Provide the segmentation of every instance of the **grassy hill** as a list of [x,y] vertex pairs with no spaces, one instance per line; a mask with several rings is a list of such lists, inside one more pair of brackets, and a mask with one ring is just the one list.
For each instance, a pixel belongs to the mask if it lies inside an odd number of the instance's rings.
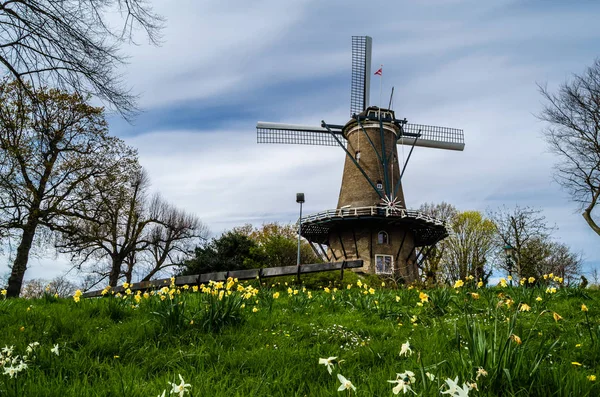
[[[161,396],[180,396],[213,396],[332,396],[337,395],[382,396],[398,394],[468,396],[600,396],[598,383],[600,352],[600,293],[596,291],[562,288],[549,278],[528,286],[480,288],[471,280],[460,286],[421,291],[415,288],[391,289],[352,282],[309,289],[280,280],[266,284],[230,282],[196,287],[168,288],[153,293],[118,296],[109,292],[101,299],[61,299],[50,296],[37,300],[0,300],[0,392],[0,396]],[[339,373],[357,389],[338,390],[342,385]],[[331,357],[329,366],[318,362]]]

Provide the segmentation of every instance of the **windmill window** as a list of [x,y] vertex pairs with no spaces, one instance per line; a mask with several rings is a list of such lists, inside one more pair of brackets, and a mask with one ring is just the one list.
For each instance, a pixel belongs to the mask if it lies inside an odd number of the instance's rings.
[[361,153],[360,151],[356,151],[355,154],[355,158],[358,163],[360,160]]
[[389,242],[389,237],[386,231],[380,231],[378,234],[378,244],[388,244]]
[[376,270],[376,274],[392,274],[393,272],[393,257],[390,255],[375,255]]
[[379,179],[376,184],[377,189],[379,190],[383,190],[383,185],[381,181]]

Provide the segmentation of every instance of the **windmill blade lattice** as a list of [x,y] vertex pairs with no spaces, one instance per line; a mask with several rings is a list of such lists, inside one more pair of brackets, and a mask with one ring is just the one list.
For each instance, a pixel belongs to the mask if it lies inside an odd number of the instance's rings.
[[[288,124],[284,124],[264,122],[258,122],[256,127],[257,133],[257,143],[268,144],[299,144],[323,146],[338,146],[339,144],[327,129],[320,127],[316,127]],[[340,141],[345,142],[342,138],[341,130],[333,128],[332,132],[339,135]]]
[[351,104],[350,115],[358,114],[365,110],[369,103],[371,71],[372,38],[368,36],[352,36],[352,68],[351,91]]

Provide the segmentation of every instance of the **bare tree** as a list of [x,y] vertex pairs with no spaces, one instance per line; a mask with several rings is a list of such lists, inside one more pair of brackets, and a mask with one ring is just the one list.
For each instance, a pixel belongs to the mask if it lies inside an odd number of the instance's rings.
[[502,207],[495,211],[490,212],[489,217],[496,224],[497,238],[496,247],[498,251],[498,256],[502,257],[504,247],[508,246],[512,247],[513,251],[512,257],[505,261],[500,259],[497,265],[501,268],[510,272],[515,270],[518,277],[523,277],[536,276],[535,271],[535,262],[528,257],[527,248],[538,241],[547,241],[553,228],[547,225],[545,217],[541,214],[542,210],[529,207],[525,207],[515,206],[514,210]]
[[550,124],[544,131],[545,137],[551,151],[558,155],[559,161],[555,167],[555,180],[570,193],[572,200],[579,204],[583,217],[591,228],[600,236],[600,226],[596,217],[599,215],[597,204],[600,196],[600,58],[581,75],[574,75],[572,80],[561,85],[557,94],[551,94],[545,86],[540,86],[540,91],[546,102],[544,109],[538,117]]
[[64,297],[72,296],[76,289],[76,285],[68,280],[64,276],[60,276],[49,281],[41,279],[33,279],[26,282],[25,283],[21,293],[21,297],[26,298],[41,298],[45,294],[54,295],[65,298]]
[[7,286],[8,296],[14,297],[19,295],[34,238],[39,229],[59,230],[67,218],[83,215],[75,210],[89,199],[89,192],[86,187],[90,181],[113,172],[118,164],[136,160],[136,153],[120,140],[108,135],[103,109],[90,106],[81,95],[65,93],[56,89],[41,88],[34,90],[35,96],[25,95],[22,86],[15,82],[1,82],[0,87],[0,152],[2,156],[0,163],[0,228],[15,232],[18,245]]
[[[427,250],[427,258],[422,262],[421,269],[422,274],[426,282],[431,285],[437,284],[442,271],[442,259],[443,259],[448,246],[446,238],[435,245],[436,246]],[[452,220],[458,215],[458,210],[453,205],[443,202],[438,204],[430,203],[423,204],[418,210],[445,222],[448,228],[451,226]]]
[[[169,267],[179,265],[188,257],[192,255],[195,247],[202,241],[206,241],[208,236],[208,229],[196,216],[187,213],[170,205],[165,202],[160,202],[161,207],[159,219],[150,229],[146,237],[148,243],[145,250],[142,254],[144,258],[143,262],[149,266],[144,271],[144,275],[141,281],[148,281],[160,271]],[[127,277],[131,280],[131,274]]]
[[[91,260],[109,260],[108,270],[101,271],[101,278],[108,278],[110,286],[115,287],[124,271],[123,266],[129,264],[133,266],[136,253],[146,248],[149,242],[144,238],[148,228],[159,219],[160,206],[158,197],[148,198],[148,191],[150,184],[147,174],[136,165],[123,167],[119,173],[108,178],[96,180],[89,200],[83,204],[80,211],[88,214],[87,217],[74,218],[63,234],[62,239],[56,245],[59,252],[70,254],[72,259],[80,269]],[[93,267],[95,272],[99,271],[99,267]]]
[[[126,61],[120,50],[122,44],[133,41],[134,31],[141,28],[151,43],[158,44],[160,31],[163,21],[144,0],[6,0],[0,2],[0,62],[15,79],[26,88],[26,81],[35,86],[47,84],[80,93],[96,95],[127,117],[135,110],[135,98],[123,84],[117,70]],[[115,16],[121,16],[123,22],[120,29],[114,26]]]

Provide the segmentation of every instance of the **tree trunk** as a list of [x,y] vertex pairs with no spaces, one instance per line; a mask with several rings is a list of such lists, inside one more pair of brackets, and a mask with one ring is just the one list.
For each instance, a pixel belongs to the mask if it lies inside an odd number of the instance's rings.
[[27,268],[29,253],[31,248],[38,222],[35,220],[30,219],[23,229],[21,241],[18,247],[16,257],[12,267],[11,274],[8,280],[7,293],[7,297],[19,297],[23,281],[24,275]]
[[113,288],[117,286],[118,280],[119,280],[121,267],[123,260],[117,255],[112,255],[111,257],[112,261],[111,265],[111,270],[109,276],[109,286]]
[[592,229],[593,231],[599,235],[600,235],[600,227],[593,219],[591,215],[592,211],[594,208],[600,195],[600,189],[599,189],[594,193],[589,206],[585,209],[582,215],[588,224]]

